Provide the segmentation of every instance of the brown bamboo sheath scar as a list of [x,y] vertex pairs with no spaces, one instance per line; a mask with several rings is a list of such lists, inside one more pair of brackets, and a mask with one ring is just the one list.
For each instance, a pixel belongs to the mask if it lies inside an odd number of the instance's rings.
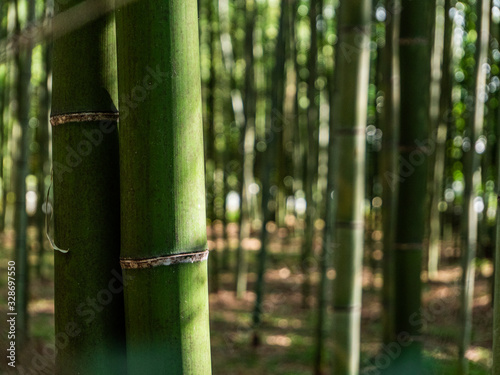
[[119,117],[119,112],[78,112],[76,113],[71,113],[55,115],[51,116],[50,119],[51,125],[54,126],[61,125],[66,123],[77,122],[103,121],[117,121]]
[[209,250],[199,252],[189,253],[174,254],[170,255],[151,258],[134,259],[126,258],[120,258],[121,269],[128,269],[151,268],[159,266],[167,266],[184,263],[190,263],[201,262],[207,260],[209,254]]

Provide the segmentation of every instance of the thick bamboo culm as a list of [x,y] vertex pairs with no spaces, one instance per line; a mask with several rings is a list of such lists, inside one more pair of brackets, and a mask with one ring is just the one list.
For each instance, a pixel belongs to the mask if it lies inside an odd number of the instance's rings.
[[[51,113],[53,141],[54,227],[56,245],[63,249],[70,249],[66,254],[55,250],[55,315],[56,343],[59,343],[56,362],[56,374],[104,375],[125,373],[125,327],[123,307],[123,298],[119,260],[120,242],[119,173],[117,118],[116,56],[114,22],[114,16],[108,15],[87,24],[76,31],[66,33],[54,41],[53,58],[53,95]],[[80,3],[78,0],[72,0],[58,6],[57,12],[62,12]]]
[[[117,37],[120,102],[121,252],[125,281],[125,306],[127,341],[127,374],[176,374],[209,375],[211,370],[208,306],[207,264],[205,251],[207,247],[201,90],[197,4],[195,0],[140,0],[117,9]],[[143,266],[139,266],[141,258],[146,260]]]
[[427,191],[427,158],[430,151],[428,145],[430,83],[431,79],[431,50],[433,43],[433,23],[435,11],[435,1],[428,0],[417,3],[410,0],[402,0],[401,8],[400,32],[398,42],[400,65],[400,99],[399,166],[399,174],[395,176],[398,190],[394,252],[394,332],[393,338],[408,334],[411,342],[402,349],[401,355],[393,364],[395,371],[407,374],[421,374],[421,323],[418,315],[421,304],[421,266],[426,213],[424,202]]

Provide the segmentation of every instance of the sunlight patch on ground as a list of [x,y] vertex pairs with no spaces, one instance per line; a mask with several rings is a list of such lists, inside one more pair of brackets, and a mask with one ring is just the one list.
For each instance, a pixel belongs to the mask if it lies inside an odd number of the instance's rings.
[[456,281],[460,279],[461,275],[461,267],[455,267],[451,268],[448,268],[444,270],[439,270],[437,276],[436,281],[446,283],[451,283]]
[[377,302],[373,302],[364,307],[362,314],[363,318],[368,319],[377,319],[381,314],[381,303]]
[[274,345],[287,347],[291,345],[292,341],[290,338],[284,335],[274,335],[272,336],[268,336],[266,339],[266,343],[269,345]]
[[282,251],[283,247],[280,242],[273,242],[268,245],[268,250],[271,252],[278,252]]
[[281,279],[286,279],[290,276],[291,272],[287,267],[282,267],[278,272]]
[[440,300],[446,300],[447,303],[451,299],[458,298],[459,294],[459,289],[454,287],[446,286],[439,286],[425,293],[422,299],[423,303],[428,303],[433,300],[439,299]]
[[480,267],[480,271],[482,275],[482,276],[487,278],[492,276],[494,271],[494,267],[492,262],[483,262]]
[[477,363],[481,363],[489,366],[491,361],[491,351],[483,347],[477,347],[479,346],[475,347],[472,347],[468,350],[467,351],[465,355],[469,360]]
[[491,305],[491,295],[487,294],[477,298],[475,298],[474,302],[474,306],[486,306]]
[[375,288],[380,289],[383,287],[383,279],[382,275],[379,275],[379,274],[374,277],[373,282]]
[[255,238],[245,238],[241,243],[243,248],[246,250],[251,250],[255,251],[260,249],[261,245],[260,244],[260,240],[259,240]]
[[[282,282],[285,280],[287,285],[291,283],[298,284],[302,283],[303,278],[303,274],[293,275],[292,274],[291,270],[286,266],[276,270],[270,270],[266,271],[265,280],[267,282]],[[310,275],[313,277],[313,274]],[[317,278],[319,279],[319,275]]]
[[29,303],[28,310],[30,314],[37,314],[41,313],[46,314],[54,314],[54,300],[52,299],[39,299]]

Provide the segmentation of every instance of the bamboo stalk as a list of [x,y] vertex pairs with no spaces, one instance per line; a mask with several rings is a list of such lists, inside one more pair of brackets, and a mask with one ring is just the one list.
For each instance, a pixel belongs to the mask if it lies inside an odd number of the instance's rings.
[[394,247],[398,190],[399,186],[395,177],[399,173],[397,145],[399,137],[400,105],[400,89],[399,82],[400,78],[399,47],[398,41],[400,24],[400,12],[393,11],[401,6],[400,0],[396,0],[392,7],[388,9],[391,15],[386,22],[386,45],[383,52],[385,82],[383,120],[383,134],[381,160],[381,177],[383,185],[383,215],[383,246],[384,252],[382,301],[383,307],[383,342],[387,344],[395,340],[395,311],[394,307],[395,301],[395,260]]
[[[1,209],[0,214],[0,232],[3,232],[4,228],[5,208],[5,198],[6,194],[5,187],[5,179],[3,163],[4,159],[5,148],[4,144],[6,124],[4,120],[6,108],[8,106],[4,105],[8,102],[8,82],[7,63],[0,67],[0,188],[1,192],[0,199],[0,205]],[[4,17],[8,14],[8,8],[9,4],[3,4],[0,7],[0,40],[4,39],[7,35],[7,22],[3,22]],[[0,53],[6,53],[6,51],[0,51]]]
[[366,145],[365,134],[367,114],[370,51],[368,47],[370,40],[371,0],[357,0],[349,2],[341,2],[338,11],[338,36],[337,49],[335,57],[334,92],[331,98],[329,170],[333,171],[332,181],[333,191],[329,190],[327,199],[334,201],[328,205],[335,208],[335,214],[326,217],[334,222],[327,223],[327,227],[334,227],[333,237],[337,247],[333,254],[333,262],[336,272],[333,288],[333,336],[332,373],[351,375],[357,374],[359,369],[360,333],[362,278],[362,265],[364,232],[365,152]]
[[243,298],[247,289],[247,273],[248,269],[247,254],[243,247],[242,243],[244,239],[249,237],[251,224],[250,215],[251,199],[249,190],[249,186],[254,182],[254,177],[253,173],[255,154],[254,150],[255,140],[255,123],[256,101],[254,66],[254,56],[253,51],[254,40],[253,36],[255,19],[255,10],[256,4],[251,1],[246,1],[244,10],[246,23],[245,24],[245,44],[244,57],[245,61],[244,100],[244,124],[241,128],[240,134],[242,155],[241,160],[241,166],[240,181],[241,185],[240,194],[239,242],[237,253],[236,276],[235,274],[236,284],[235,288],[237,298]]
[[[109,15],[87,24],[79,30],[70,32],[54,41],[53,52],[53,91],[51,117],[53,137],[54,221],[55,243],[63,249],[69,249],[69,253],[55,252],[55,321],[57,353],[56,364],[56,374],[125,374],[124,362],[125,350],[123,299],[119,261],[120,239],[120,228],[118,142],[116,122],[118,116],[116,106],[117,97],[114,19]],[[78,0],[71,0],[57,6],[56,13],[61,13],[82,2]]]
[[[29,296],[29,271],[27,235],[28,218],[26,211],[26,178],[28,170],[29,144],[30,140],[28,136],[29,129],[30,109],[31,98],[30,94],[31,82],[32,45],[22,51],[15,52],[15,63],[17,68],[16,99],[18,104],[17,113],[17,118],[20,134],[17,138],[17,146],[13,153],[15,186],[15,204],[14,217],[15,239],[16,279],[16,321],[17,343],[19,347],[23,346],[28,337],[28,313],[27,309]],[[26,24],[31,24],[35,19],[35,0],[29,0],[28,5]],[[19,2],[14,0],[16,20],[16,32],[19,33],[21,29]]]
[[[39,144],[39,157],[40,163],[37,177],[38,181],[38,201],[37,216],[39,251],[38,250],[36,269],[37,277],[42,278],[43,274],[45,231],[45,216],[48,209],[46,198],[46,177],[50,175],[49,132],[49,124],[51,93],[49,87],[49,78],[52,73],[52,43],[48,42],[45,46],[43,54],[43,61],[45,73],[41,86],[41,98],[39,104],[39,125],[37,129],[37,140]],[[46,3],[46,13],[45,17],[49,23],[53,13],[52,6]]]
[[[318,288],[318,307],[317,320],[315,330],[315,346],[314,369],[314,375],[323,375],[325,340],[327,336],[327,314],[328,304],[331,300],[329,294],[329,280],[327,276],[328,268],[332,266],[332,256],[335,249],[335,217],[336,213],[334,196],[335,192],[333,184],[335,173],[333,167],[329,167],[328,171],[327,180],[326,200],[327,204],[325,220],[324,237],[324,242],[321,254],[320,263],[320,282]],[[334,156],[334,148],[329,146],[329,160],[333,160]],[[329,87],[332,88],[333,84],[329,83]]]
[[307,168],[305,186],[305,191],[307,206],[306,225],[304,242],[301,257],[301,268],[304,278],[302,289],[302,307],[307,307],[311,287],[310,274],[310,270],[313,257],[314,227],[315,220],[317,216],[314,198],[315,185],[317,181],[318,159],[318,128],[319,112],[315,101],[317,93],[315,86],[317,75],[317,68],[318,48],[316,20],[318,7],[317,0],[311,0],[309,6],[310,39],[310,43],[308,59],[308,69],[309,73],[308,77],[307,96],[309,103],[307,115],[307,128],[308,132],[307,153]]
[[420,317],[421,297],[421,266],[426,215],[427,171],[427,157],[430,152],[428,139],[430,86],[431,78],[431,55],[435,2],[431,0],[416,3],[411,0],[402,0],[399,41],[399,53],[401,66],[400,77],[401,100],[399,150],[399,172],[395,179],[399,185],[394,252],[395,270],[395,327],[394,335],[399,338],[401,334],[409,334],[410,343],[402,349],[401,356],[395,360],[394,368],[407,374],[421,374],[421,321]]
[[443,39],[444,37],[441,85],[439,99],[439,112],[437,120],[436,148],[434,156],[434,163],[431,163],[434,167],[432,178],[431,201],[429,228],[428,255],[428,274],[430,280],[436,279],[440,255],[440,239],[441,227],[440,212],[438,206],[442,196],[443,182],[445,167],[445,162],[446,142],[448,130],[449,115],[449,110],[451,106],[451,93],[453,84],[452,57],[452,33],[453,23],[449,13],[451,6],[451,0],[445,0],[444,14],[445,16]]
[[127,338],[127,360],[128,374],[192,374],[207,375],[211,374],[206,250],[207,246],[206,225],[202,118],[197,4],[195,0],[140,0],[117,9],[117,33],[121,120],[120,141],[122,264],[125,279],[131,279],[125,287],[125,307]]
[[[493,334],[492,357],[493,361],[492,370],[492,375],[500,375],[500,209],[497,208],[496,227],[495,250],[494,258],[495,258],[494,270],[493,301],[494,305],[493,316]],[[497,180],[497,191],[498,201],[500,201],[500,147],[497,146],[496,154]],[[496,126],[497,134],[500,134],[500,122],[498,117],[496,120]],[[494,35],[498,37],[498,33],[499,29],[497,27],[497,33]]]
[[260,236],[261,244],[261,248],[258,255],[257,274],[257,279],[255,287],[256,298],[252,316],[253,330],[252,344],[257,347],[260,343],[260,334],[259,330],[262,319],[264,294],[264,275],[266,267],[268,242],[267,225],[273,218],[273,213],[269,208],[268,204],[271,198],[271,174],[274,170],[276,166],[277,144],[277,132],[283,131],[282,115],[283,111],[285,72],[284,73],[285,61],[285,32],[288,20],[287,13],[290,0],[282,0],[281,13],[279,23],[279,29],[276,44],[277,48],[275,64],[273,68],[272,78],[273,84],[271,90],[271,108],[270,127],[267,135],[269,139],[265,153],[265,157],[266,163],[263,167],[262,180],[262,197],[261,206],[263,219]]
[[465,181],[464,194],[464,207],[462,219],[461,244],[462,267],[463,271],[461,281],[461,301],[459,343],[459,360],[458,373],[464,375],[468,373],[469,362],[465,355],[471,341],[473,296],[475,280],[475,267],[474,263],[476,255],[478,220],[474,205],[479,181],[476,175],[480,167],[480,157],[475,148],[476,143],[482,132],[484,119],[484,104],[483,97],[485,93],[486,79],[486,73],[482,66],[487,63],[488,55],[489,31],[491,0],[478,0],[476,3],[478,20],[476,50],[474,74],[475,81],[474,92],[474,103],[471,113],[467,131],[470,145],[469,150],[464,153],[464,177]]
[[[331,302],[331,283],[326,272],[332,267],[332,254],[334,250],[334,226],[335,208],[333,204],[332,194],[334,193],[333,181],[334,177],[334,172],[333,168],[328,168],[326,179],[327,183],[325,194],[325,227],[323,231],[323,244],[320,255],[319,264],[320,281],[319,282],[317,296],[318,296],[317,319],[315,327],[315,341],[313,369],[315,375],[322,375],[324,372],[326,339],[328,336],[328,307]],[[334,91],[333,78],[333,62],[330,67],[325,67],[325,76],[327,80],[327,86],[328,96],[332,98]],[[332,148],[328,146],[328,160],[333,160]],[[320,1],[320,10],[322,10],[322,1]],[[322,32],[326,35],[326,27]]]
[[[500,211],[497,204],[496,230],[494,257],[494,270],[492,290],[493,306],[493,334],[492,357],[493,361],[492,368],[492,375],[500,375]],[[495,149],[496,153],[496,179],[497,203],[500,201],[500,149],[498,141],[497,141]],[[500,25],[492,21],[491,26],[492,37],[496,39],[496,47],[498,48],[500,40]],[[500,133],[500,107],[497,106],[495,113],[495,121],[494,128],[498,136]],[[499,97],[497,92],[496,97],[497,99]]]

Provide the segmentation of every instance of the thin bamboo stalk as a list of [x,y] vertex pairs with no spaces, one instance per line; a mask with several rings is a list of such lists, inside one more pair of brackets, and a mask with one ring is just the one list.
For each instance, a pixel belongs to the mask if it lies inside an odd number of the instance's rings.
[[486,83],[486,73],[483,67],[487,63],[488,55],[489,32],[491,0],[477,0],[476,5],[476,12],[478,20],[476,50],[474,74],[475,83],[474,90],[474,104],[471,113],[467,131],[469,140],[469,149],[464,154],[464,177],[465,181],[464,194],[464,208],[462,217],[461,246],[462,267],[463,271],[461,281],[461,301],[459,343],[459,359],[458,374],[463,375],[468,374],[469,362],[465,355],[471,341],[473,296],[475,280],[475,267],[474,263],[476,255],[477,241],[478,219],[475,209],[475,198],[477,193],[478,179],[476,175],[480,167],[480,157],[475,148],[476,143],[482,132],[484,119],[484,99]]
[[[39,169],[37,177],[38,181],[38,203],[37,214],[38,236],[39,247],[38,251],[36,267],[37,278],[43,277],[43,265],[45,249],[44,247],[45,237],[45,216],[48,209],[46,198],[46,178],[50,173],[49,136],[50,138],[49,129],[50,103],[51,93],[49,88],[50,84],[49,80],[52,73],[52,43],[50,42],[44,46],[43,59],[43,64],[45,72],[41,86],[41,96],[39,104],[39,125],[37,129],[37,134],[39,146]],[[46,19],[49,23],[53,12],[52,7],[47,6],[46,15]]]
[[251,203],[249,187],[254,181],[254,177],[253,173],[255,154],[254,150],[255,140],[255,123],[256,101],[253,46],[254,42],[253,36],[255,24],[255,10],[256,4],[250,1],[246,1],[244,10],[246,23],[245,24],[245,47],[244,56],[245,60],[244,103],[244,124],[240,132],[241,143],[240,147],[242,151],[240,181],[241,185],[240,194],[239,245],[237,251],[236,278],[236,294],[237,298],[243,298],[247,289],[247,274],[248,268],[247,255],[242,244],[244,239],[249,237],[251,224],[250,219],[250,211]]
[[262,197],[261,206],[263,219],[260,236],[261,244],[261,248],[258,255],[257,274],[257,279],[255,288],[256,298],[252,316],[253,330],[253,335],[252,342],[254,346],[260,345],[260,334],[259,330],[262,319],[264,294],[264,275],[266,267],[268,239],[267,224],[272,220],[273,216],[268,204],[271,198],[271,174],[276,166],[277,144],[277,132],[283,131],[282,115],[283,111],[285,74],[284,70],[285,64],[285,32],[288,20],[287,15],[290,0],[282,0],[282,3],[278,34],[276,44],[277,48],[275,64],[273,68],[272,80],[273,84],[271,90],[271,107],[270,128],[267,134],[268,140],[265,155],[266,164],[263,165],[262,178]]
[[386,22],[386,45],[383,52],[385,81],[383,117],[383,140],[381,158],[381,177],[383,185],[383,215],[383,246],[384,252],[382,301],[383,307],[383,342],[387,344],[395,340],[395,318],[394,314],[395,292],[395,264],[394,247],[398,190],[399,186],[395,177],[398,173],[398,160],[397,143],[399,138],[400,104],[400,89],[399,82],[400,78],[399,47],[398,41],[400,22],[400,12],[393,11],[400,8],[401,2],[397,0],[393,3],[393,7],[388,9],[391,15]]
[[[17,110],[17,118],[20,134],[17,139],[17,146],[13,156],[15,168],[13,172],[15,177],[15,204],[14,217],[15,239],[16,277],[16,321],[17,343],[19,347],[23,346],[28,337],[28,314],[27,310],[29,295],[29,267],[27,245],[27,231],[28,220],[26,209],[26,177],[28,173],[29,141],[28,137],[30,113],[30,89],[32,54],[32,45],[25,49],[16,51],[15,56],[15,61],[17,69],[16,96],[18,105]],[[29,0],[26,24],[31,24],[35,19],[35,0]],[[16,32],[20,32],[21,26],[19,2],[14,0],[16,19]]]
[[316,206],[314,200],[315,184],[317,180],[318,160],[318,128],[319,112],[316,103],[316,99],[317,91],[315,86],[317,75],[318,41],[316,22],[318,4],[317,0],[311,0],[309,6],[310,39],[310,43],[307,68],[309,72],[308,79],[307,94],[309,105],[307,115],[308,142],[307,143],[307,168],[305,186],[305,192],[307,205],[306,226],[304,242],[301,257],[301,268],[304,275],[302,289],[302,307],[307,307],[311,286],[310,275],[313,256],[314,236],[315,232],[314,225],[316,217]]
[[444,14],[445,16],[443,39],[444,37],[441,85],[439,99],[439,112],[437,120],[436,139],[436,148],[434,156],[434,166],[432,182],[429,228],[428,255],[428,275],[430,280],[436,279],[437,275],[440,253],[440,243],[441,227],[440,212],[438,207],[442,194],[445,165],[446,142],[449,122],[449,113],[451,105],[451,99],[453,79],[451,65],[452,67],[452,32],[453,24],[449,12],[451,5],[451,0],[445,0]]
[[[493,300],[494,304],[493,317],[493,335],[492,356],[493,360],[492,371],[492,375],[500,375],[500,209],[497,208],[496,229],[495,249],[494,280],[494,285],[493,290],[494,296]],[[500,147],[497,147],[496,163],[497,171],[497,192],[499,198],[500,196]],[[500,134],[500,122],[498,117],[496,123],[497,134]],[[499,37],[498,32],[495,36]]]
[[327,243],[326,247],[334,245],[336,249],[333,253],[333,262],[336,272],[333,288],[333,334],[332,374],[356,375],[359,370],[361,303],[362,281],[362,265],[364,232],[365,152],[366,145],[365,134],[367,114],[370,51],[368,47],[370,40],[372,0],[357,0],[349,2],[341,2],[338,11],[338,40],[335,58],[334,91],[331,99],[329,169],[332,180],[327,198],[334,201],[328,205],[335,208],[335,214],[326,217],[333,222],[327,223],[328,228],[334,227],[333,242]]

